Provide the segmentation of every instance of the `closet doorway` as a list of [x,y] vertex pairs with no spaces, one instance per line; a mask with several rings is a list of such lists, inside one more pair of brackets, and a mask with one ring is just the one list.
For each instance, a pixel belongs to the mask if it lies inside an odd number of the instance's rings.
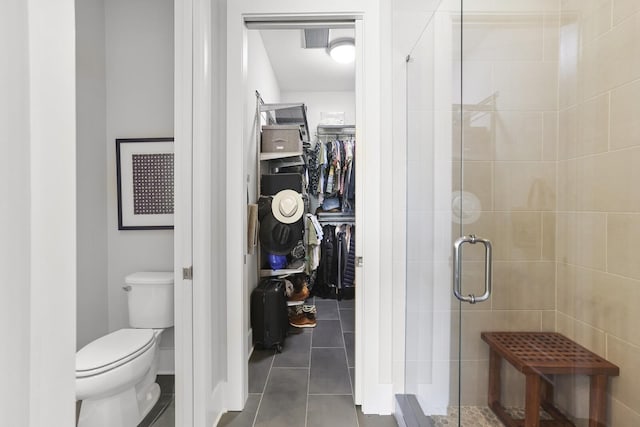
[[[255,424],[259,425],[261,419],[273,418],[275,412],[290,424],[299,424],[291,420],[299,418],[302,424],[312,415],[314,406],[322,407],[327,399],[351,408],[358,402],[356,388],[356,290],[359,285],[355,277],[356,247],[356,181],[358,142],[356,128],[356,69],[355,54],[356,26],[353,20],[324,22],[247,22],[247,72],[245,98],[245,165],[248,201],[253,204],[276,203],[280,191],[285,187],[301,194],[304,206],[302,244],[280,257],[284,265],[274,265],[270,242],[264,241],[261,229],[254,249],[248,248],[245,276],[249,296],[260,281],[278,278],[288,281],[293,289],[288,292],[288,332],[281,353],[255,343],[258,331],[251,329],[248,369],[248,402],[245,408],[256,407]],[[300,129],[301,147],[286,147],[284,154],[269,146],[267,132],[289,128],[296,132]],[[280,403],[284,396],[278,395],[277,382],[287,381],[290,387],[288,393],[295,395],[302,405],[290,404],[291,413],[283,412]],[[352,51],[352,59],[332,58],[331,47]],[[356,417],[356,411],[352,409],[344,417]],[[253,324],[247,305],[248,327]],[[261,216],[260,227],[268,226]]]

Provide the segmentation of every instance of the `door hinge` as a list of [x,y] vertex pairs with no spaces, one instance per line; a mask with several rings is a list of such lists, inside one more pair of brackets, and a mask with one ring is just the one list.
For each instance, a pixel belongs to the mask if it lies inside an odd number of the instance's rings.
[[189,266],[191,267],[183,268],[183,279],[188,280],[193,280],[193,266]]
[[355,265],[358,267],[362,267],[363,265],[363,257],[361,256],[356,256],[355,261]]

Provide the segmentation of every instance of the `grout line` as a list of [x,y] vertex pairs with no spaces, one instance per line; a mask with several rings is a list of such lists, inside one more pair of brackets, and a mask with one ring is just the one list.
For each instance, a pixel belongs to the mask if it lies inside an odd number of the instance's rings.
[[322,347],[313,347],[311,348],[318,349],[335,349],[346,348],[343,346],[338,346],[330,347],[324,346]]
[[[311,378],[311,366],[313,346],[313,339],[315,332],[315,328],[312,328],[311,334],[311,338],[309,341],[309,358],[308,367],[307,390],[306,402],[305,413],[305,427],[307,427],[308,423],[309,401],[309,394]],[[314,296],[314,306],[316,301]],[[318,319],[316,319],[317,324]],[[317,317],[317,311],[316,314]]]
[[262,393],[260,393],[260,398],[253,421],[252,426],[255,426],[259,412],[266,389],[269,380],[271,375],[271,373],[275,359],[275,351],[274,351],[269,369],[263,388]]
[[345,359],[345,363],[347,368],[347,372],[346,373],[348,377],[351,388],[351,396],[354,413],[355,418],[356,422],[356,426],[359,427],[359,423],[358,416],[355,404],[354,391],[354,385],[352,381],[350,372],[349,361],[346,348],[346,343],[344,337],[344,333],[342,315],[341,311],[340,306],[336,300],[338,307],[338,315],[340,322],[340,336],[343,346]]
[[346,393],[310,393],[311,396],[352,396],[352,394]]
[[608,91],[605,95],[607,96],[607,105],[608,109],[607,114],[607,152],[610,152],[612,148],[612,91]]
[[615,6],[614,2],[611,2],[610,11],[610,30],[613,30],[615,26],[615,21],[614,16]]

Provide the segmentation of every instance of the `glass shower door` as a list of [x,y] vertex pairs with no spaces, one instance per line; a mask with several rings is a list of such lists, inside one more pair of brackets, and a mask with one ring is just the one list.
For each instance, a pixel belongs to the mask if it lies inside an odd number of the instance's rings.
[[[460,425],[501,425],[487,403],[496,400],[516,418],[523,418],[525,406],[525,376],[505,362],[499,370],[498,359],[490,359],[489,346],[482,337],[482,333],[503,332],[538,332],[555,330],[555,267],[556,151],[558,123],[558,59],[559,3],[521,0],[489,2],[464,0],[460,13],[453,17],[454,58],[459,58],[461,65],[453,67],[453,82],[452,219],[452,347],[455,360],[451,379],[457,380],[454,412]],[[489,370],[498,366],[492,378]]]
[[[556,155],[558,128],[558,37],[560,25],[558,3],[534,1],[457,1],[442,1],[412,49],[407,62],[407,336],[405,389],[416,397],[424,413],[432,417],[437,425],[501,426],[487,405],[489,384],[489,347],[481,338],[482,331],[555,331],[555,264]],[[502,377],[502,404],[518,412],[524,408],[524,376],[505,365]]]
[[460,42],[459,31],[460,1],[436,2],[438,6],[435,10],[425,12],[425,26],[406,59],[407,87],[406,96],[407,108],[406,197],[406,310],[405,391],[416,398],[424,414],[445,419],[448,413],[458,406],[457,340],[459,324],[452,321],[454,314],[459,312],[452,299],[451,243],[460,235],[460,230],[452,227],[454,215],[463,214],[451,209],[458,193],[454,192],[454,158],[459,158],[460,135],[455,133],[458,112],[454,106],[461,104],[461,95],[456,85],[462,64],[461,51],[455,44]]

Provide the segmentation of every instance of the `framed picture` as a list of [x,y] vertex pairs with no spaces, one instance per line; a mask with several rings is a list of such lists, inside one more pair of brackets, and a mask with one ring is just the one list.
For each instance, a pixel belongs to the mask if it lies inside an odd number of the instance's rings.
[[118,200],[118,230],[174,229],[174,157],[173,138],[139,138],[137,139],[116,139],[117,184]]

